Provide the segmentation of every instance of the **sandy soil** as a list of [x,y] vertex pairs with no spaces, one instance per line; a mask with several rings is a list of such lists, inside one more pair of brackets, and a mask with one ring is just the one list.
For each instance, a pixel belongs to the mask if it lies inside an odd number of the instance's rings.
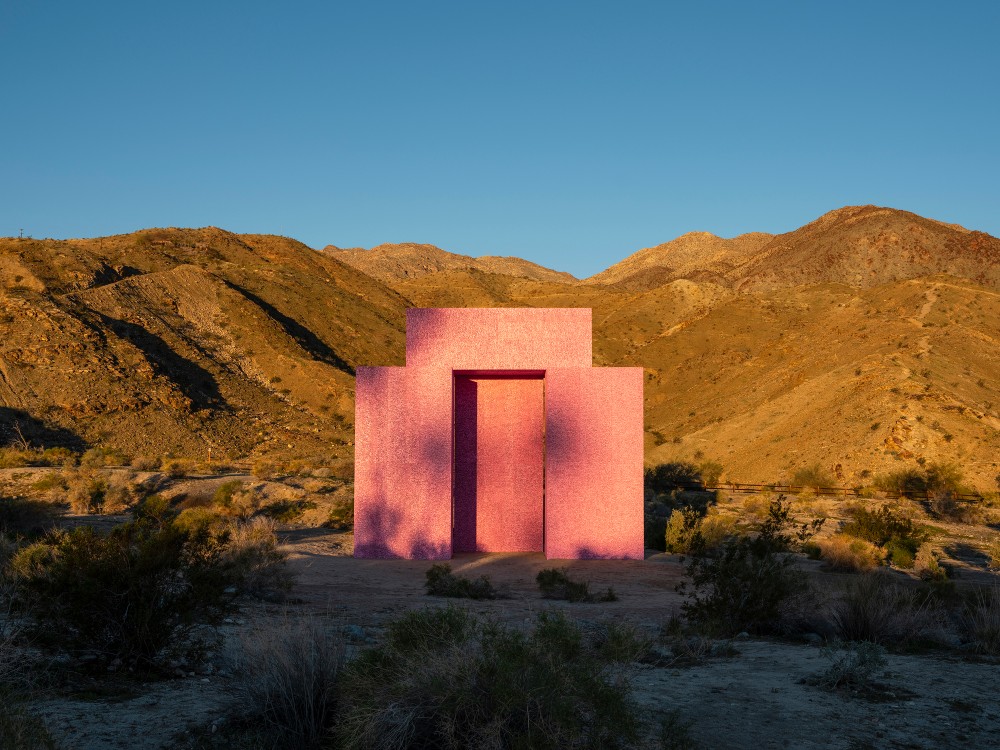
[[[849,692],[828,692],[801,682],[831,664],[819,646],[743,638],[733,642],[735,654],[707,659],[687,668],[638,665],[634,679],[635,693],[652,728],[672,710],[693,723],[689,734],[706,748],[759,750],[763,748],[902,748],[928,750],[940,748],[987,748],[1000,746],[1000,669],[996,664],[935,655],[889,655],[879,700],[873,701]],[[352,536],[315,528],[288,531],[285,546],[298,577],[293,605],[254,605],[225,628],[230,650],[245,626],[288,612],[320,615],[342,630],[357,648],[376,639],[387,621],[409,609],[443,604],[422,594],[427,561],[371,561],[352,558]],[[124,695],[111,698],[48,699],[34,706],[62,748],[170,748],[191,746],[195,732],[208,730],[240,707],[225,655],[215,658],[211,673],[133,687]],[[497,601],[458,603],[512,623],[528,623],[542,609],[561,608],[585,623],[624,618],[652,632],[679,609],[680,599],[674,588],[683,570],[675,556],[655,554],[640,562],[576,561],[566,563],[572,576],[590,581],[596,591],[612,585],[621,600],[613,603],[573,604],[541,600],[533,580],[538,570],[553,565],[538,554],[462,555],[452,561],[454,570],[468,576],[488,575],[511,598]]]

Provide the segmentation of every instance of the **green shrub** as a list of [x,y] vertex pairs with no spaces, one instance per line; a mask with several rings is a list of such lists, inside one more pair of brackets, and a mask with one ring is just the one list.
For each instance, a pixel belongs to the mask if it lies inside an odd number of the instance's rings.
[[20,497],[12,498],[0,496],[0,534],[8,534],[12,536],[37,534],[45,531],[52,527],[61,513],[61,509],[52,503],[39,500]]
[[477,600],[498,598],[498,593],[488,577],[484,575],[474,580],[453,573],[449,564],[445,563],[439,563],[432,566],[426,573],[425,587],[427,595],[455,598],[468,598]]
[[240,492],[244,489],[244,482],[240,480],[230,480],[219,485],[214,492],[212,501],[214,505],[227,509],[232,506],[234,495]]
[[235,543],[231,528],[217,534],[208,528],[184,529],[162,499],[154,496],[135,507],[135,520],[115,527],[105,536],[86,525],[67,532],[54,532],[42,541],[21,549],[10,562],[18,583],[18,597],[31,614],[39,641],[78,654],[91,653],[103,661],[125,666],[150,667],[160,663],[171,650],[190,648],[193,631],[200,625],[216,623],[233,604],[227,587],[245,585],[251,579],[261,558],[258,551],[247,552],[248,544]]
[[277,501],[264,505],[257,511],[259,515],[269,518],[281,523],[293,523],[304,515],[307,510],[315,509],[317,507],[314,501],[299,499],[301,500],[283,500]]
[[897,567],[909,569],[913,566],[917,550],[929,537],[928,530],[917,525],[910,519],[895,511],[886,504],[873,511],[863,507],[857,507],[851,510],[852,519],[842,526],[842,533],[867,541],[883,549],[887,560]]
[[[529,748],[535,750],[620,748],[632,746],[638,738],[639,722],[625,672],[587,645],[579,628],[559,614],[542,613],[529,634],[452,610],[407,614],[391,626],[386,644],[366,651],[344,669],[340,695],[342,706],[336,731],[340,746],[349,750],[364,748],[448,748],[452,749]],[[412,637],[415,631],[426,637]]]
[[685,567],[685,573],[689,580],[681,583],[677,589],[687,597],[682,609],[687,619],[701,631],[729,635],[743,631],[766,632],[777,630],[781,626],[785,607],[793,599],[804,594],[808,588],[804,574],[794,568],[794,559],[788,552],[802,544],[817,531],[822,522],[798,524],[791,518],[789,503],[781,495],[770,504],[767,518],[747,535],[729,538],[712,557],[699,554],[693,555]]
[[683,554],[697,553],[701,554],[718,548],[724,540],[735,533],[735,522],[718,514],[703,515],[691,508],[680,508],[672,511],[665,528],[665,549],[669,552]]
[[686,462],[669,462],[645,469],[644,474],[644,485],[657,494],[663,494],[680,489],[699,489],[705,487],[699,470],[694,464]]
[[792,484],[816,490],[823,488],[828,488],[836,486],[836,481],[833,476],[818,464],[796,470],[793,475]]
[[354,520],[354,502],[353,493],[350,496],[341,500],[337,501],[331,506],[328,518],[322,526],[337,530],[347,530],[353,528]]
[[572,580],[568,575],[568,568],[542,569],[536,576],[536,581],[544,598],[564,600],[571,602],[608,602],[617,601],[617,597],[612,588],[609,587],[605,593],[596,596],[590,592],[588,582],[580,582]]
[[102,446],[98,446],[89,449],[80,457],[80,466],[90,468],[97,468],[109,466],[122,465],[129,465],[130,459],[121,451],[114,448]]
[[927,491],[926,477],[919,469],[906,469],[882,475],[875,475],[873,482],[874,486],[879,490],[909,497],[923,496]]

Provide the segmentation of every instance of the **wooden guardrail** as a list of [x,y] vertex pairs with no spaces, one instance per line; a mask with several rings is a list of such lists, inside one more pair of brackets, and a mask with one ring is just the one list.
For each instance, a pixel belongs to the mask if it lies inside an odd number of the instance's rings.
[[[817,487],[782,484],[763,484],[740,482],[721,482],[712,487],[696,483],[686,484],[678,483],[677,486],[687,491],[725,491],[746,494],[759,494],[763,492],[794,494],[811,491],[819,495],[827,495],[851,497],[867,497],[870,489],[843,487]],[[901,492],[877,490],[879,496],[892,499],[904,497],[911,499],[932,499],[936,493],[932,491]],[[954,499],[966,502],[975,502],[983,500],[983,495],[976,493],[950,493]]]

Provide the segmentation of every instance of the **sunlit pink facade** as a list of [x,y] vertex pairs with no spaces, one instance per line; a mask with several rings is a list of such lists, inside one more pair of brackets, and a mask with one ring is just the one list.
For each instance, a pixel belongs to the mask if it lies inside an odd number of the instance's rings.
[[357,368],[355,462],[355,556],[367,558],[449,559],[454,552],[544,552],[549,559],[608,558],[643,559],[643,381],[641,368],[593,368],[591,309],[408,309],[406,367],[361,367]]

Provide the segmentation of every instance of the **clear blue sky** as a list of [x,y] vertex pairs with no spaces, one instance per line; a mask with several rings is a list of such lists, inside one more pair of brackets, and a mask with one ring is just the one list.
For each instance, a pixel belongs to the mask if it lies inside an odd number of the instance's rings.
[[317,248],[418,240],[470,255],[513,254],[585,277],[637,250],[697,229],[728,236],[750,231],[785,232],[842,205],[872,203],[896,207],[1000,235],[1000,4],[993,2],[493,2],[281,2],[0,0],[0,235],[97,236],[155,226],[220,226],[233,231],[287,234]]

